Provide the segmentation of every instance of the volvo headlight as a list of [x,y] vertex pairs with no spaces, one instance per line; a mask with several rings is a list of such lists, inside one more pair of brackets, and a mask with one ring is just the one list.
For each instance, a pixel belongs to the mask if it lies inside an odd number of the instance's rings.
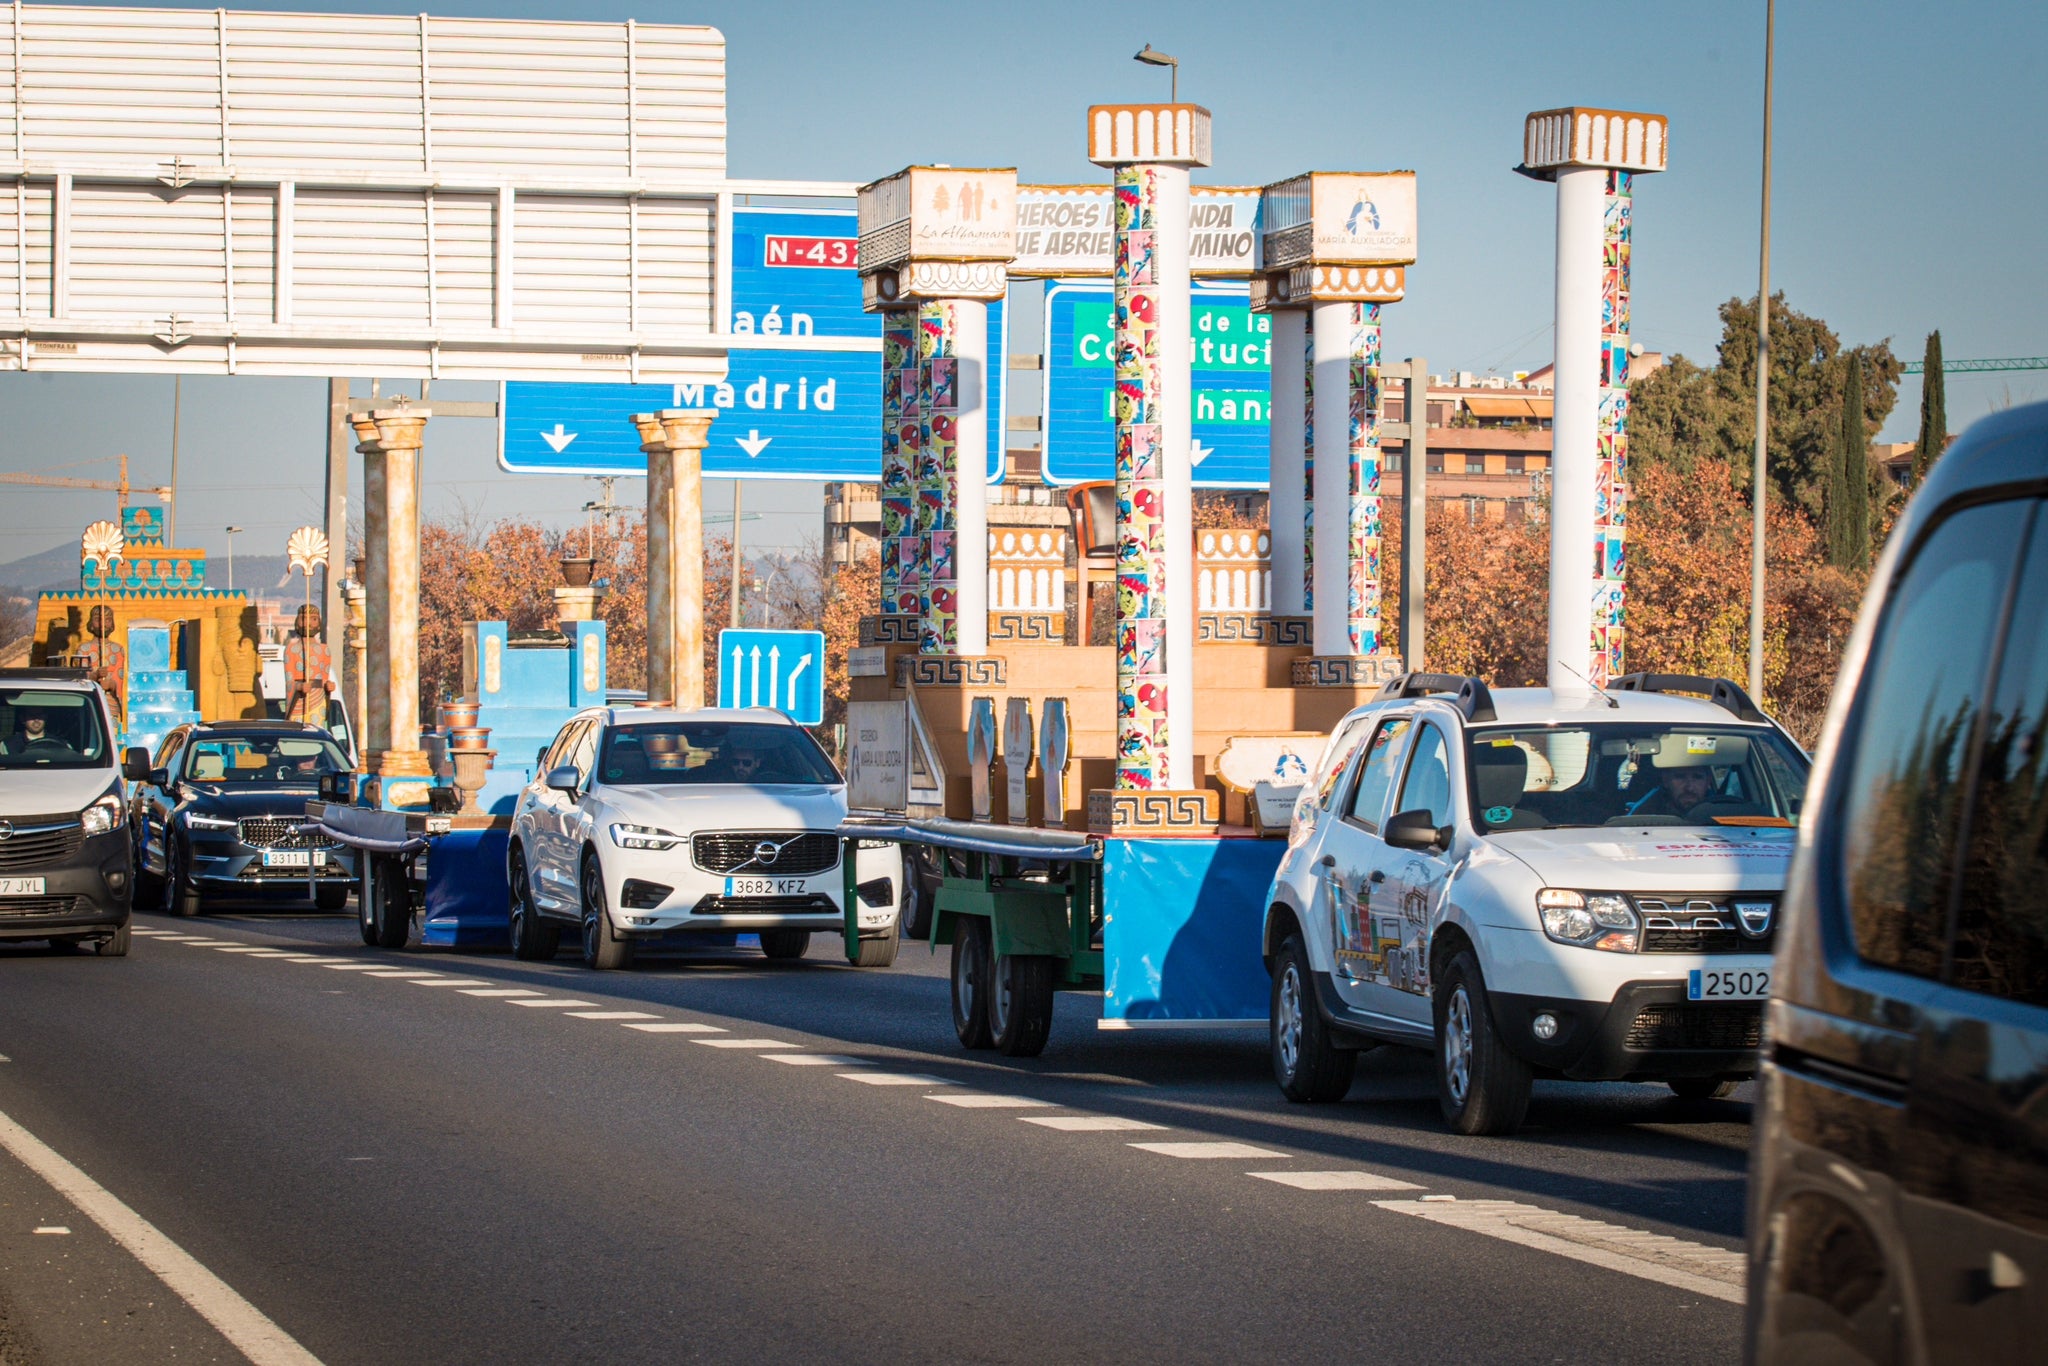
[[237,820],[220,818],[187,812],[184,819],[188,828],[194,830],[221,831],[235,831],[239,829]]
[[1619,894],[1545,888],[1538,893],[1537,904],[1545,935],[1556,942],[1608,951],[1632,953],[1638,950],[1640,921],[1627,899]]
[[616,846],[626,849],[639,850],[668,850],[677,847],[682,841],[682,837],[663,829],[633,824],[615,823],[610,826],[611,838]]
[[108,833],[122,823],[123,805],[118,797],[110,793],[96,800],[81,813],[80,821],[84,834],[89,837]]

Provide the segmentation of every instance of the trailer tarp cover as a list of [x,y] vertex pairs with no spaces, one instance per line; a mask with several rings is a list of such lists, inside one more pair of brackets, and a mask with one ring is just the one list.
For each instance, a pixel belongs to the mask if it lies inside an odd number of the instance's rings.
[[1263,1024],[1269,1016],[1269,981],[1261,955],[1261,931],[1267,891],[1286,845],[1274,839],[1110,839],[1104,844],[1105,942],[1105,1028],[1188,1023]]

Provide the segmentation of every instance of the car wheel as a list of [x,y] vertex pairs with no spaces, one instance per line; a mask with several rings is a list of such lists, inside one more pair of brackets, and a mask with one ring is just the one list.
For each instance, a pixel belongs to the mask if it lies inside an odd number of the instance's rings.
[[762,951],[767,958],[779,961],[801,959],[806,952],[811,938],[811,931],[799,929],[767,929],[759,932],[759,940]]
[[52,953],[62,956],[70,956],[80,954],[83,950],[83,943],[76,937],[53,937],[48,940],[49,947]]
[[928,868],[926,855],[913,845],[905,850],[905,890],[900,913],[900,935],[915,940],[924,940],[929,937],[934,894],[927,880],[935,881]]
[[853,961],[856,967],[886,967],[892,965],[898,954],[901,938],[900,924],[892,924],[886,935],[872,938],[863,938],[858,941],[857,955]]
[[1051,1031],[1056,983],[1059,973],[1059,960],[1051,956],[1007,954],[995,961],[988,997],[990,1033],[996,1050],[1009,1057],[1035,1057],[1042,1052]]
[[543,921],[533,903],[528,870],[522,849],[516,847],[512,850],[508,875],[509,889],[509,936],[514,957],[526,961],[545,961],[553,959],[559,950],[560,928]]
[[1701,1102],[1724,1099],[1732,1095],[1738,1084],[1736,1080],[1720,1077],[1688,1077],[1668,1079],[1666,1084],[1678,1099],[1689,1102]]
[[594,855],[585,858],[580,881],[582,893],[582,957],[585,967],[600,971],[620,970],[630,966],[633,946],[630,942],[615,937],[610,924],[600,864]]
[[991,973],[990,931],[987,920],[976,915],[955,919],[950,971],[953,1016],[958,1040],[963,1047],[976,1050],[990,1048],[993,1043],[987,1002]]
[[379,858],[371,900],[369,927],[373,934],[373,946],[388,949],[404,948],[410,938],[412,914],[410,881],[403,861],[394,857]]
[[162,895],[162,881],[144,868],[144,842],[138,838],[134,843],[131,880],[131,903],[135,908],[142,909],[160,906]]
[[325,911],[339,911],[347,906],[351,888],[345,884],[325,884],[316,889],[315,902],[317,909]]
[[197,886],[188,886],[188,859],[182,840],[167,837],[164,851],[165,871],[159,904],[165,913],[180,917],[195,916],[203,911],[203,898]]
[[1335,1046],[1317,1005],[1307,951],[1299,935],[1286,939],[1277,958],[1272,985],[1269,1038],[1274,1077],[1285,1098],[1298,1103],[1325,1103],[1340,1100],[1347,1094],[1353,1080],[1357,1051]]
[[95,952],[101,957],[128,957],[131,940],[131,925],[125,922],[111,934],[97,941],[95,945]]
[[1518,1129],[1527,1111],[1532,1079],[1530,1066],[1508,1051],[1494,1026],[1481,970],[1472,952],[1457,953],[1438,984],[1434,1001],[1435,1033],[1440,1106],[1446,1122],[1458,1133],[1469,1135],[1506,1135]]

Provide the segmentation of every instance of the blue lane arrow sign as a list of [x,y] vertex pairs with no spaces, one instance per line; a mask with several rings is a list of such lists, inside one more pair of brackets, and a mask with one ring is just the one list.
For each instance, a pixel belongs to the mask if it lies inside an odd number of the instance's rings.
[[718,647],[718,706],[730,708],[764,706],[787,712],[799,725],[815,726],[823,723],[825,638],[820,631],[729,629],[720,631]]

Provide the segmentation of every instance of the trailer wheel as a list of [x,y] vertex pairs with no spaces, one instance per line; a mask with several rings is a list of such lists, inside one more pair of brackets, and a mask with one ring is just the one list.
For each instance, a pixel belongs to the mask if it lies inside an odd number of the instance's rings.
[[985,918],[969,916],[955,920],[951,962],[951,991],[953,1018],[959,1043],[966,1049],[986,1049],[993,1045],[987,1000],[992,972],[989,925]]
[[997,1051],[1012,1057],[1036,1057],[1044,1048],[1050,1033],[1059,960],[1050,956],[1009,954],[997,959],[988,998],[990,1031]]
[[404,948],[410,935],[412,911],[410,885],[404,864],[399,858],[379,858],[367,927],[373,935],[374,946],[387,949]]

